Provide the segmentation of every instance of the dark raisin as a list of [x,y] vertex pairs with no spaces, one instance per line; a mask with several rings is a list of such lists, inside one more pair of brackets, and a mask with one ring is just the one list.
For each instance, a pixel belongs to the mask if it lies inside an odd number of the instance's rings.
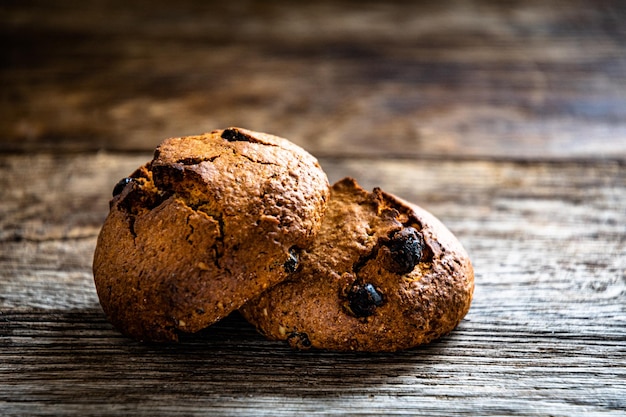
[[413,270],[416,265],[421,261],[424,244],[423,238],[419,232],[412,227],[407,227],[394,234],[386,245],[388,247],[391,257],[388,267],[390,271],[400,274],[405,274]]
[[349,310],[357,317],[367,317],[374,314],[376,307],[381,306],[384,302],[382,294],[370,283],[367,283],[362,285],[356,284],[351,288],[348,294]]
[[113,196],[114,197],[120,194],[126,186],[128,184],[133,181],[132,178],[124,178],[121,180],[114,186],[112,194]]
[[285,272],[289,273],[293,273],[297,270],[299,262],[299,255],[297,249],[293,247],[289,249],[289,256],[286,262],[283,264]]
[[248,135],[246,135],[238,130],[234,128],[230,128],[224,130],[221,135],[222,138],[227,140],[230,141],[249,141],[250,139]]
[[307,334],[302,332],[293,332],[288,335],[287,340],[288,344],[294,349],[305,350],[311,348],[311,343],[309,339]]

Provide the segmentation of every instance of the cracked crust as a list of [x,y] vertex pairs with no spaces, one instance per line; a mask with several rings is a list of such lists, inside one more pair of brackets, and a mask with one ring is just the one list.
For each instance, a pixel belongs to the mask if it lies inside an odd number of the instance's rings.
[[351,178],[345,178],[332,187],[326,216],[319,234],[312,246],[301,254],[300,268],[292,278],[267,291],[241,308],[242,314],[270,339],[285,340],[296,349],[316,348],[340,351],[396,351],[429,342],[453,330],[469,310],[474,286],[473,270],[467,254],[456,238],[433,216],[419,207],[377,189],[370,193],[364,190]]
[[328,181],[315,158],[294,144],[282,138],[237,128],[231,128],[197,136],[167,139],[157,148],[153,159],[116,186],[109,213],[99,236],[94,257],[94,279],[102,307],[114,325],[126,334],[142,340],[157,341],[177,340],[179,332],[196,332],[224,317],[250,299],[286,278],[297,266],[300,249],[308,246],[319,229],[329,193]]

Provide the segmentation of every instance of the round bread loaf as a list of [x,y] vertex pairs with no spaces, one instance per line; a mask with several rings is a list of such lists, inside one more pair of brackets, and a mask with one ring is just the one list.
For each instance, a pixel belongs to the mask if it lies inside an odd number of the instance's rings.
[[340,351],[396,351],[429,342],[453,330],[469,310],[474,286],[474,273],[468,256],[458,241],[444,225],[425,210],[378,189],[370,193],[364,190],[351,177],[334,184],[320,232],[311,247],[301,253],[299,269],[290,279],[279,284],[243,306],[240,311],[263,334],[271,339],[288,341],[296,349],[316,348]]
[[141,340],[156,341],[177,340],[179,332],[196,332],[224,317],[247,301],[289,276],[298,267],[300,250],[309,245],[319,229],[329,194],[328,180],[315,158],[286,139],[238,128],[230,128],[201,135],[167,139],[156,150],[153,159],[116,185],[108,216],[98,238],[93,267],[95,283],[101,305],[112,323],[124,333]]

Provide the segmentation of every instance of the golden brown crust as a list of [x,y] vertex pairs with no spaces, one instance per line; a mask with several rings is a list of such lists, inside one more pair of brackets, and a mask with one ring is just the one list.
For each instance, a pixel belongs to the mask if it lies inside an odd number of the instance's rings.
[[468,312],[474,287],[473,271],[468,255],[455,237],[433,216],[424,210],[378,189],[370,193],[359,187],[353,179],[347,178],[334,185],[322,228],[312,246],[301,254],[300,268],[290,280],[275,286],[241,308],[242,314],[269,338],[288,341],[295,349],[312,347],[340,351],[396,351],[429,342],[451,331]]
[[94,258],[94,279],[102,307],[112,322],[124,333],[139,339],[157,341],[176,340],[179,332],[195,332],[210,325],[268,288],[285,279],[295,267],[299,249],[308,246],[319,229],[329,191],[327,179],[317,162],[311,155],[285,139],[237,128],[231,128],[202,135],[165,140],[157,149],[153,160],[133,173],[130,179],[116,187],[116,195],[111,202],[111,209],[100,234]]

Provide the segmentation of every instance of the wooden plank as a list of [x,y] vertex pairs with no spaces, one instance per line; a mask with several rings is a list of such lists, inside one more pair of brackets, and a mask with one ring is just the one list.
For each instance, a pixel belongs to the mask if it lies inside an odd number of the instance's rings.
[[512,332],[508,323],[475,324],[470,320],[445,340],[425,348],[394,354],[335,354],[323,352],[292,353],[284,345],[264,341],[238,317],[231,317],[211,330],[181,346],[145,346],[117,337],[95,309],[74,311],[16,314],[7,317],[10,336],[2,339],[4,372],[0,399],[5,415],[36,414],[105,415],[129,413],[145,415],[288,415],[303,413],[369,415],[623,415],[624,401],[623,338],[561,331],[543,333],[538,330]]
[[237,314],[178,345],[158,346],[141,344],[120,336],[102,315],[93,286],[90,267],[97,231],[108,209],[107,203],[113,183],[149,158],[150,154],[130,155],[101,153],[68,155],[0,155],[0,407],[3,415],[213,415],[288,416],[296,414],[409,415],[623,415],[626,407],[626,171],[623,165],[612,161],[545,163],[470,161],[331,159],[320,160],[332,180],[352,174],[367,188],[377,186],[423,205],[443,220],[466,246],[475,265],[477,282],[475,298],[469,314],[456,331],[433,345],[394,354],[337,354],[326,352],[291,352],[284,344],[266,341]]
[[118,0],[103,2],[26,2],[12,2],[0,5],[0,39],[7,61],[0,68],[0,150],[151,150],[165,137],[191,134],[236,125],[288,137],[320,156],[402,155],[519,158],[604,158],[625,160],[626,155],[626,34],[623,28],[626,9],[620,2],[575,1],[565,8],[557,1],[502,2],[487,0],[470,1],[382,2],[318,1],[292,7],[291,2],[179,2],[151,1],[149,5]]

